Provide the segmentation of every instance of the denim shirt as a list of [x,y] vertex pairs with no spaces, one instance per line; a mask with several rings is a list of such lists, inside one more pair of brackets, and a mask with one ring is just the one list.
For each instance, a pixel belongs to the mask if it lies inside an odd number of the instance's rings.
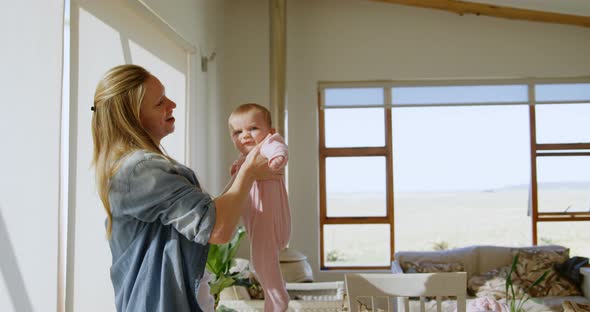
[[197,301],[197,292],[205,267],[209,246],[208,241],[215,222],[215,209],[213,199],[202,191],[193,171],[186,167],[157,154],[141,150],[132,153],[123,163],[111,180],[109,198],[112,215],[112,235],[109,243],[112,255],[111,278],[113,284],[117,311],[158,311],[201,311]]

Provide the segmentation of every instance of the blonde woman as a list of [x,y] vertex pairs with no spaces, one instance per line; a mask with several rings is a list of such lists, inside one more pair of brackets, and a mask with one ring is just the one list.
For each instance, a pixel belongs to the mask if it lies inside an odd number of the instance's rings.
[[165,89],[159,80],[142,67],[134,65],[122,65],[113,68],[106,73],[97,86],[93,106],[92,130],[94,146],[93,162],[96,172],[97,188],[107,214],[106,228],[112,255],[111,278],[115,293],[115,303],[118,311],[202,311],[196,296],[204,273],[209,243],[220,244],[228,241],[235,230],[240,217],[241,208],[248,196],[250,188],[256,179],[277,178],[266,165],[266,159],[260,155],[258,145],[248,156],[230,188],[223,194],[215,199],[203,192],[193,171],[165,154],[160,147],[160,140],[174,131],[173,111],[177,104],[166,97]]

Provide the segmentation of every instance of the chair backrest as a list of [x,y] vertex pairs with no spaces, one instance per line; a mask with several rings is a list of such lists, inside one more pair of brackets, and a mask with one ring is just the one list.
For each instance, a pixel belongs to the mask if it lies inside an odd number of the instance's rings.
[[388,312],[399,311],[402,306],[404,311],[409,312],[410,297],[419,297],[420,311],[426,311],[426,297],[436,297],[437,312],[442,310],[442,297],[456,297],[457,312],[466,312],[466,296],[467,276],[465,272],[455,272],[451,273],[426,273],[404,274],[345,274],[345,280],[350,312],[359,312],[363,304],[368,311],[377,311],[377,298],[385,299],[385,303],[378,307]]

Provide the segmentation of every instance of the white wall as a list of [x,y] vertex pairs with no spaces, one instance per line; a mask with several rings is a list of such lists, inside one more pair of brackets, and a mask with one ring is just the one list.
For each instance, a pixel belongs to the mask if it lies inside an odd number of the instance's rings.
[[228,168],[238,155],[230,140],[227,124],[227,119],[234,108],[243,103],[253,102],[269,107],[270,92],[269,87],[270,72],[269,33],[269,1],[261,0],[234,0],[226,2],[224,15],[223,56],[224,63],[222,84],[225,90],[232,90],[224,93],[221,99],[224,110],[220,120],[220,124],[216,131],[220,133],[221,139],[225,144],[224,157],[224,175],[228,176]]
[[[125,63],[134,63],[144,66],[160,79],[166,88],[167,95],[178,104],[175,110],[176,124],[175,133],[163,140],[162,144],[173,157],[181,162],[193,160],[198,165],[207,154],[207,150],[197,147],[194,141],[207,141],[207,133],[202,131],[198,122],[189,121],[190,128],[184,122],[188,115],[215,105],[215,96],[208,96],[217,92],[217,81],[211,81],[207,75],[200,72],[199,55],[188,55],[181,41],[174,39],[165,30],[165,25],[153,21],[129,1],[110,0],[100,1],[81,0],[72,2],[72,57],[70,169],[70,213],[71,249],[69,285],[67,309],[71,311],[114,311],[114,296],[109,273],[111,255],[105,235],[105,214],[96,192],[93,170],[90,166],[92,153],[92,142],[90,128],[92,113],[90,109],[96,85],[106,70],[114,66]],[[216,33],[211,25],[217,23],[221,10],[221,4],[213,1],[168,1],[166,6],[157,6],[158,1],[147,3],[191,45],[198,49],[215,44]],[[205,116],[195,114],[194,118],[207,120]],[[187,140],[192,148],[186,154]],[[188,104],[186,100],[186,93],[190,94]],[[193,140],[193,132],[197,132]]]
[[0,91],[3,96],[1,107],[3,111],[0,115],[0,132],[2,136],[2,150],[0,158],[0,311],[41,311],[54,310],[57,306],[58,228],[61,92],[62,85],[63,1],[25,0],[25,1],[0,1],[0,29],[2,40]]
[[[215,195],[222,190],[226,183],[225,171],[221,174],[219,159],[224,149],[221,144],[219,133],[216,129],[219,125],[220,91],[219,81],[221,76],[219,72],[224,58],[220,56],[223,52],[221,37],[223,33],[223,19],[224,1],[214,0],[184,0],[166,1],[150,0],[145,2],[152,8],[198,50],[192,57],[192,67],[191,72],[194,82],[191,86],[191,108],[189,112],[190,123],[187,130],[190,137],[189,156],[186,163],[195,170],[203,186]],[[208,69],[205,73],[201,69],[201,57],[209,57],[215,53],[212,61],[208,62]]]
[[[446,12],[359,0],[290,0],[287,9],[287,50],[288,138],[290,150],[289,175],[289,189],[293,229],[292,246],[307,255],[314,269],[316,280],[342,279],[342,274],[337,272],[319,272],[319,247],[317,89],[318,81],[350,81],[386,79],[420,79],[581,76],[590,74],[590,28],[472,16],[460,16]],[[228,111],[235,103],[248,100],[266,103],[268,91],[268,10],[266,1],[252,0],[233,1],[226,17],[226,60],[234,60],[225,72],[228,76],[223,81],[228,100],[225,104]],[[250,27],[242,27],[246,21]]]
[[[260,104],[269,108],[270,91],[269,86],[270,80],[269,6],[269,1],[263,0],[233,0],[225,2],[224,13],[221,57],[224,65],[220,70],[222,78],[220,83],[225,91],[221,94],[220,101],[221,105],[216,117],[217,127],[212,128],[216,133],[221,150],[216,170],[220,170],[220,176],[218,180],[221,184],[226,183],[229,176],[229,167],[238,155],[231,141],[227,124],[228,116],[234,108],[241,104],[251,102]],[[244,258],[249,258],[249,241],[247,236],[241,243],[237,256]]]

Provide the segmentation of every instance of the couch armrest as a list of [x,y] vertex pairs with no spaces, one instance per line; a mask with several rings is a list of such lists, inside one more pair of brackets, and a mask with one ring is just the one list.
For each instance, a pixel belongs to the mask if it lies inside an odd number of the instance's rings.
[[590,267],[582,267],[581,269],[580,267],[580,272],[583,276],[582,284],[581,286],[584,297],[585,297],[590,300]]
[[404,274],[404,273],[398,261],[396,260],[392,262],[392,264],[391,269],[392,273],[397,274]]
[[581,286],[584,297],[585,297],[590,300],[590,267],[582,267],[581,269],[580,267],[580,272],[583,276],[582,284]]

